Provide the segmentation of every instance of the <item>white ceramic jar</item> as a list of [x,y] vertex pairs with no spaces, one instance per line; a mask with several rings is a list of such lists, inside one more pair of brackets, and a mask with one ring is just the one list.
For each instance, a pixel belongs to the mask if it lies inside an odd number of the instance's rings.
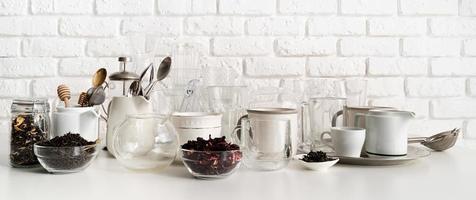
[[100,116],[97,109],[94,107],[58,107],[54,113],[52,117],[53,121],[52,137],[65,135],[67,133],[77,133],[81,135],[85,139],[89,141],[94,141],[98,139],[99,123],[99,118]]
[[222,115],[221,113],[195,112],[177,112],[172,114],[171,120],[178,134],[179,142],[180,146],[190,140],[196,140],[197,137],[201,137],[205,139],[209,139],[209,135],[213,138],[221,136],[221,123]]

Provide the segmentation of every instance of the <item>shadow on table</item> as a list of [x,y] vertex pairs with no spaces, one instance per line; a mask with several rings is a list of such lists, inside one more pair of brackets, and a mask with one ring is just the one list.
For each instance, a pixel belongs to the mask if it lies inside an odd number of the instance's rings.
[[184,178],[188,179],[193,178],[193,176],[187,172],[187,170],[181,161],[174,161],[169,167],[162,172],[157,175],[163,176],[180,178]]

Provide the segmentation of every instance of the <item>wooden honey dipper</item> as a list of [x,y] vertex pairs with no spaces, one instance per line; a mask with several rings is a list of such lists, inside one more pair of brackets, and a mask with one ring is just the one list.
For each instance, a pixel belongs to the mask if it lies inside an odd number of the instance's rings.
[[71,97],[71,93],[69,87],[66,85],[62,84],[58,86],[57,91],[59,99],[65,103],[65,107],[69,107],[69,101]]

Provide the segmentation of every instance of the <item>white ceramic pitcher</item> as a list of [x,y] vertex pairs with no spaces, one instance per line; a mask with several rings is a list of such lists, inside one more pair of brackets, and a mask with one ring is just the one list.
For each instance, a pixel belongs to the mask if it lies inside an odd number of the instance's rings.
[[377,110],[371,110],[366,114],[359,113],[355,114],[355,126],[359,125],[361,120],[365,117],[366,138],[364,147],[367,154],[381,156],[405,156],[407,153],[407,141],[408,135],[407,131],[411,120],[416,116],[413,112],[394,110],[375,109]]
[[98,139],[98,135],[99,127],[98,128],[99,120],[99,113],[95,107],[58,107],[53,114],[53,126],[52,137],[61,136],[69,132],[74,133],[78,133],[84,138],[89,141],[94,141]]
[[107,147],[109,152],[114,155],[114,147],[112,143],[114,137],[115,129],[126,119],[127,115],[136,114],[144,114],[153,112],[153,108],[151,103],[142,96],[137,96],[125,97],[119,96],[117,97],[113,97],[108,107],[107,131],[106,140]]

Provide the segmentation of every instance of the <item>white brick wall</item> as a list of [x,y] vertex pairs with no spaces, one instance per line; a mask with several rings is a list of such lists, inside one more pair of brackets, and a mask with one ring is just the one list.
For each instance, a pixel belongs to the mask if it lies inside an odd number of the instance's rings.
[[369,58],[368,73],[369,75],[384,76],[401,76],[406,75],[410,76],[425,75],[428,73],[428,65],[426,59],[422,58]]
[[279,3],[279,13],[286,14],[328,14],[337,13],[337,0],[281,0]]
[[434,58],[436,59],[432,59],[432,71],[431,69],[432,75],[439,76],[453,76],[476,75],[476,67],[475,69],[476,58]]
[[258,17],[252,18],[247,20],[246,25],[247,34],[252,35],[265,35],[269,36],[273,35],[278,36],[282,36],[289,35],[293,36],[299,35],[303,35],[305,31],[304,20],[303,18],[295,17]]
[[28,0],[0,0],[0,11],[1,15],[15,15],[24,14],[27,12],[28,8]]
[[94,0],[66,0],[68,1],[62,0],[31,0],[31,9],[32,13],[37,14],[93,14],[93,5]]
[[60,19],[59,24],[59,30],[60,34],[67,36],[113,36],[117,34],[118,24],[119,26],[118,20],[111,18],[97,18],[75,17],[71,17],[69,18],[64,18]]
[[365,59],[361,58],[345,58],[327,57],[323,58],[319,57],[317,58],[310,58],[308,62],[309,70],[309,76],[321,77],[330,76],[364,76],[366,71]]
[[460,42],[458,39],[448,38],[407,38],[403,39],[402,46],[402,55],[407,56],[430,56],[428,57],[435,56],[456,56],[460,54],[461,48]]
[[444,97],[465,96],[465,79],[461,78],[408,78],[406,84],[406,89],[408,97]]
[[402,17],[398,18],[392,17],[394,18],[383,17],[385,18],[373,18],[369,19],[369,34],[377,36],[412,36],[425,35],[427,31],[426,22],[425,18],[404,18]]
[[465,41],[464,42],[464,47],[463,45],[464,51],[464,55],[467,56],[476,56],[476,39],[470,39]]
[[281,38],[276,40],[276,53],[281,56],[317,56],[336,55],[336,38],[328,38],[324,37],[322,38]]
[[244,28],[244,23],[242,18],[238,17],[225,17],[207,16],[199,17],[190,17],[186,19],[185,24],[186,30],[185,28],[185,33],[192,35],[242,35]]
[[99,67],[105,67],[110,71],[118,70],[115,57],[130,53],[126,34],[133,32],[142,32],[158,36],[157,56],[170,54],[175,43],[198,43],[200,52],[203,56],[200,66],[227,67],[236,69],[250,87],[277,86],[280,79],[314,79],[315,83],[330,86],[339,80],[369,79],[368,93],[371,104],[393,106],[417,112],[419,118],[410,132],[417,134],[428,134],[457,126],[462,127],[466,135],[476,135],[476,0],[470,0],[0,0],[0,111],[0,124],[6,124],[11,100],[16,97],[48,96],[53,98],[58,82],[73,83],[75,92],[89,87],[91,74]]
[[453,18],[436,18],[432,19],[430,24],[431,32],[433,35],[438,36],[475,36],[476,34],[476,18],[467,18],[455,17]]
[[391,15],[397,13],[397,0],[343,0],[345,1],[341,1],[341,12],[344,14],[371,15]]
[[379,37],[379,38],[374,37],[372,38],[345,38],[341,39],[340,44],[340,52],[345,56],[394,56],[398,55],[399,48],[398,45],[398,39],[394,38],[383,38]]
[[469,92],[471,96],[476,96],[476,79],[474,78],[473,78],[469,80]]
[[400,0],[401,9],[400,13],[407,15],[449,15],[458,14],[458,0]]
[[361,17],[314,17],[309,20],[309,26],[308,30],[310,35],[365,35],[366,31],[366,22],[365,18]]
[[462,0],[461,6],[460,10],[462,15],[468,16],[472,16],[476,15],[476,1],[472,0]]

